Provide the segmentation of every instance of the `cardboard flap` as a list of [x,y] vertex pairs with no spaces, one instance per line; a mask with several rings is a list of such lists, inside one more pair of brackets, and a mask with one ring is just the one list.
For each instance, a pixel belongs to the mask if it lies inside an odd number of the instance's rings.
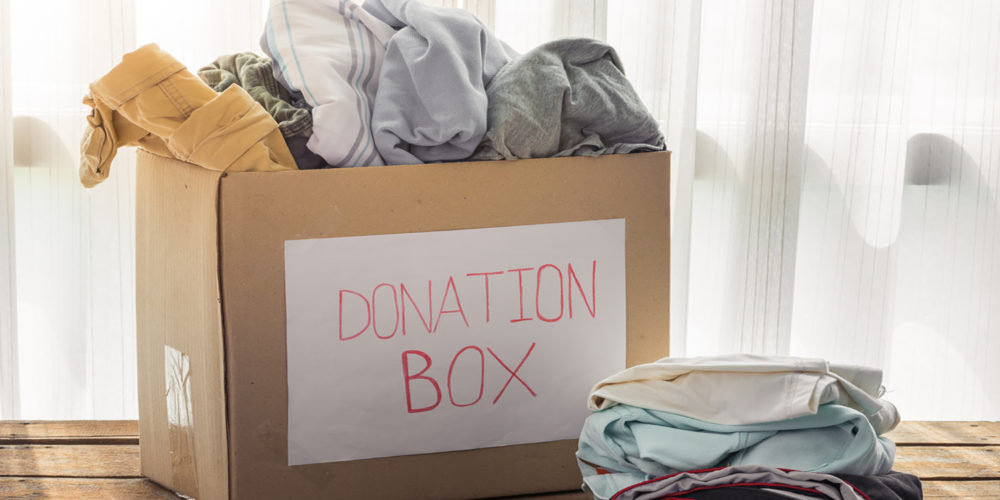
[[228,498],[228,465],[225,411],[224,357],[218,261],[218,190],[221,174],[170,158],[165,158],[140,150],[138,154],[136,228],[137,320],[138,340],[141,464],[143,474],[199,500]]

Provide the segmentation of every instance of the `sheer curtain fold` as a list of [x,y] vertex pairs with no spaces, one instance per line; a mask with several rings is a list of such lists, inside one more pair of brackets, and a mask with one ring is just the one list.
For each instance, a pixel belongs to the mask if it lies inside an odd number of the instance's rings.
[[10,45],[10,10],[8,0],[0,0],[0,419],[16,418],[20,413],[20,389],[18,367],[19,360],[16,337],[16,272],[14,236],[14,210],[12,137]]
[[[699,99],[689,97],[697,95],[703,0],[680,0],[669,2],[646,0],[613,3],[607,12],[607,40],[618,52],[630,81],[643,101],[658,120],[671,153],[671,257],[673,262],[689,262],[692,201],[692,185],[695,167],[696,120]],[[689,266],[671,265],[671,299],[670,330],[680,334],[670,335],[671,352],[683,353],[687,346],[687,336],[683,334],[687,327]]]
[[799,192],[804,150],[803,138],[809,70],[813,1],[774,0],[738,3],[706,0],[702,9],[702,32],[698,86],[697,134],[692,184],[678,189],[693,189],[690,236],[692,251],[689,263],[674,261],[675,268],[690,266],[690,285],[688,291],[688,320],[685,330],[687,354],[707,354],[733,351],[788,355],[791,331],[792,291],[794,281]]
[[[671,152],[671,354],[702,355],[736,352],[801,355],[883,367],[890,396],[908,419],[1000,419],[1000,349],[1000,71],[1000,3],[992,1],[894,0],[639,0],[624,2],[601,0],[426,0],[430,4],[468,9],[522,54],[553,37],[582,36],[603,39],[615,48],[636,91],[660,123]],[[0,231],[0,418],[135,418],[134,164],[127,151],[116,158],[109,181],[88,192],[77,185],[75,156],[85,110],[79,101],[87,86],[137,45],[155,41],[194,70],[229,52],[259,51],[258,41],[266,7],[264,0],[182,0],[170,3],[136,0],[52,1],[0,0],[0,83],[4,100],[0,115]]]
[[15,304],[18,326],[16,353],[19,364],[4,364],[0,372],[15,371],[21,393],[2,391],[5,400],[13,398],[19,408],[10,415],[22,418],[136,418],[134,226],[135,190],[134,155],[123,150],[112,163],[110,179],[89,191],[80,187],[77,171],[78,146],[87,109],[80,103],[88,85],[112,68],[126,52],[153,41],[174,53],[194,70],[221,55],[244,50],[256,51],[264,11],[260,1],[170,2],[100,0],[89,2],[31,2],[24,0],[3,0],[11,9],[10,50],[2,64],[11,73],[11,106],[3,107],[14,127],[2,136],[11,142],[12,169],[4,165],[4,173],[12,173],[14,197],[3,197],[6,205],[13,201],[14,231],[3,231],[4,236],[16,234],[16,300],[0,295],[4,305]]
[[995,419],[1000,411],[1000,369],[988,361],[1000,353],[997,338],[1000,300],[993,290],[998,286],[996,213],[1000,146],[997,82],[1000,6],[989,2],[894,1],[818,3],[814,24],[813,70],[810,80],[807,128],[807,148],[795,293],[793,351],[885,367],[893,401],[910,410],[909,418]]
[[116,160],[111,181],[89,192],[80,188],[77,172],[77,147],[84,127],[82,98],[89,83],[109,69],[134,43],[125,27],[133,16],[128,1],[68,3],[57,8],[19,0],[11,0],[13,22],[11,26],[12,107],[14,129],[12,135],[17,273],[18,340],[21,418],[119,418],[135,416],[134,293],[132,242],[133,177],[127,154]]
[[802,355],[883,367],[890,396],[910,419],[995,419],[1000,411],[1000,368],[988,362],[1000,353],[996,340],[1000,313],[996,219],[1000,143],[996,69],[1000,43],[996,2],[885,1],[704,3],[695,159],[690,261],[672,263],[691,269],[686,339],[688,355],[738,351]]

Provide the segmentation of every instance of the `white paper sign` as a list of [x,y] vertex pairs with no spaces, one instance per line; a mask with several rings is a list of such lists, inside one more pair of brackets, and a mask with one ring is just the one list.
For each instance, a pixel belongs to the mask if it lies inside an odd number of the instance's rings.
[[624,219],[495,228],[285,241],[288,390],[288,465],[296,465],[437,452],[578,438],[585,418],[588,392],[597,381],[625,368],[625,294]]

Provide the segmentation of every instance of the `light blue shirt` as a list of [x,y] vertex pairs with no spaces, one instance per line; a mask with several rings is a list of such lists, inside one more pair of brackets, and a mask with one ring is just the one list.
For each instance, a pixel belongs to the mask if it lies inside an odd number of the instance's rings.
[[[623,488],[653,478],[678,472],[733,465],[758,465],[814,472],[877,475],[888,473],[892,467],[896,447],[890,439],[877,436],[867,418],[857,410],[836,404],[821,405],[816,414],[782,421],[734,426],[715,424],[667,412],[651,410],[625,405],[618,405],[593,413],[587,418],[581,435],[577,457],[586,485],[598,499],[607,499]],[[599,475],[593,465],[612,472]]]

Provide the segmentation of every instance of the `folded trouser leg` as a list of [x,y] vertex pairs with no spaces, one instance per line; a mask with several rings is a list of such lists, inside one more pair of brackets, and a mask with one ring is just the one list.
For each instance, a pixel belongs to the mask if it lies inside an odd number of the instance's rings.
[[154,153],[164,156],[171,155],[162,139],[135,125],[100,101],[96,101],[88,94],[82,101],[93,109],[87,118],[88,126],[81,142],[81,161],[79,172],[81,183],[88,188],[97,185],[108,177],[110,165],[115,156],[118,147],[127,146],[140,146]]
[[171,134],[167,141],[167,145],[175,157],[210,169],[222,171],[268,171],[294,168],[295,163],[274,120],[266,110],[261,106],[241,87],[232,85],[211,101],[193,112],[189,118]]
[[95,109],[88,119],[89,128],[82,146],[81,182],[85,185],[93,185],[106,178],[109,164],[118,146],[139,145],[159,154],[167,154],[212,170],[223,171],[269,171],[295,169],[295,163],[273,119],[241,88],[235,87],[221,94],[216,93],[169,54],[150,44],[124,56],[122,62],[90,87],[91,93],[85,101]]

